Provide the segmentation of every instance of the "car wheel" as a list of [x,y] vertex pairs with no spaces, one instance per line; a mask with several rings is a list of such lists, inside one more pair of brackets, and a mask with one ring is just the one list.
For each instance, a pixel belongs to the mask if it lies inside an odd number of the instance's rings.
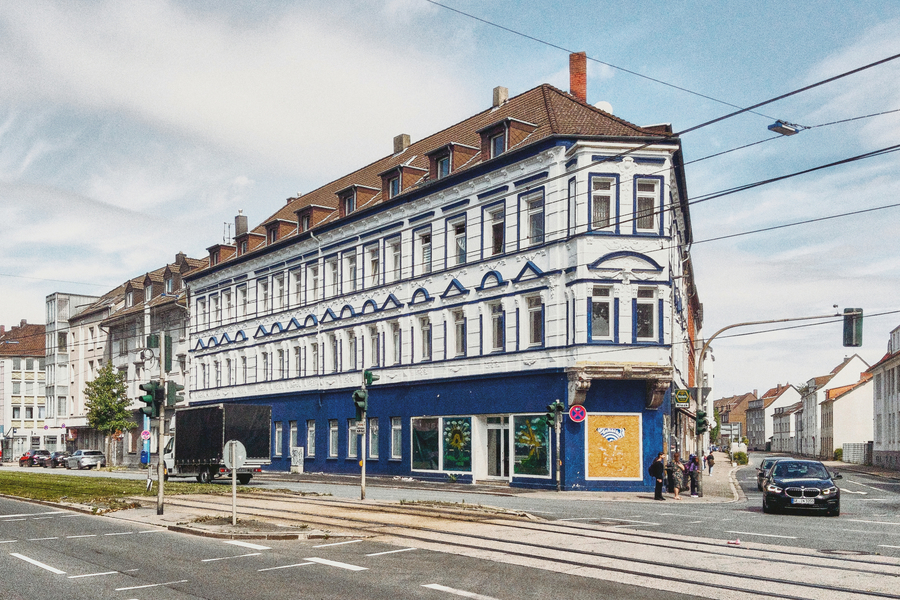
[[210,482],[211,478],[210,473],[208,469],[202,469],[198,474],[196,478],[199,483],[205,484]]
[[242,485],[248,485],[251,480],[252,476],[253,475],[245,474],[238,474],[237,477],[238,482]]

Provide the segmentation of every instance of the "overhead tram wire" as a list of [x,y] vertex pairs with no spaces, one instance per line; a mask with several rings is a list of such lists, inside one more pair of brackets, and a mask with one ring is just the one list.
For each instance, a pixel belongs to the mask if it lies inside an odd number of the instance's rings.
[[[425,0],[434,5],[507,32],[564,52],[572,55],[575,51],[519,31],[510,28],[433,0]],[[735,108],[741,108],[741,106],[701,93],[622,67],[585,55],[588,60],[623,72],[641,78],[721,104]],[[775,118],[758,112],[750,111],[767,119],[775,120]]]

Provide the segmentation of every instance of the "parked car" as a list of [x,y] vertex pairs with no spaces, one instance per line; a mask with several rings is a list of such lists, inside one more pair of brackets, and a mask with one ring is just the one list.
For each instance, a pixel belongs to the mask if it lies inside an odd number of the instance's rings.
[[76,450],[73,454],[65,459],[65,465],[67,469],[71,469],[75,468],[80,469],[95,467],[106,467],[106,457],[100,450]]
[[822,462],[811,460],[784,459],[775,463],[770,469],[764,483],[762,508],[764,513],[778,512],[785,509],[796,509],[824,511],[830,516],[838,516],[840,512],[840,489],[834,484],[834,479],[840,479],[841,475],[837,473],[831,474]]
[[38,460],[50,455],[49,450],[37,449],[28,451],[19,459],[19,467],[31,467],[38,464]]
[[757,469],[757,486],[759,491],[763,491],[763,483],[771,467],[778,461],[787,457],[770,457],[763,459],[760,465]]
[[55,468],[64,465],[65,459],[70,456],[70,453],[66,451],[55,451],[41,461],[43,467]]

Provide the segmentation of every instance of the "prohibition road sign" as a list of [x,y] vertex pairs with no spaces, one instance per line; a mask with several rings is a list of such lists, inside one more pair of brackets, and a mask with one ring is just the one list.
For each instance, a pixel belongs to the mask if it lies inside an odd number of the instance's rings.
[[569,411],[569,416],[572,421],[577,422],[581,422],[585,420],[586,416],[586,411],[583,406],[579,405],[573,405]]
[[141,432],[141,436],[142,440],[149,440],[151,436],[151,432],[148,430],[144,430]]

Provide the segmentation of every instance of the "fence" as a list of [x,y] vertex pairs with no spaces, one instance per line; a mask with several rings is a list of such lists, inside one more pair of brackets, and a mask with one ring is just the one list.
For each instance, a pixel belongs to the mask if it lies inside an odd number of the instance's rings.
[[864,464],[871,465],[873,462],[873,441],[863,443],[847,443],[843,444],[843,455],[842,459],[844,463],[859,464]]

